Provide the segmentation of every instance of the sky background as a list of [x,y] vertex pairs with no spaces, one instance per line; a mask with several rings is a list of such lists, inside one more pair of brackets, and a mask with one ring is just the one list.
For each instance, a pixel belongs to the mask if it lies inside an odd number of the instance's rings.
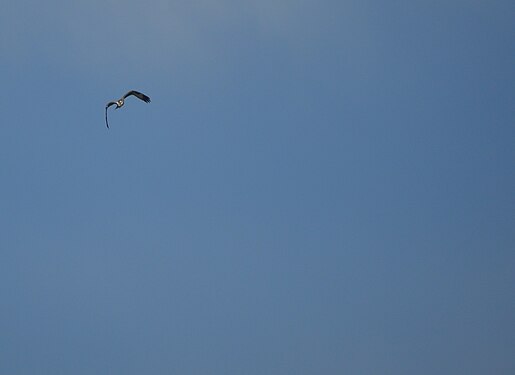
[[[257,1],[16,1],[0,2],[0,346],[0,374],[32,374],[511,374],[515,373],[515,2],[506,0],[398,1],[261,0]],[[132,88],[144,92],[153,100],[148,105],[131,96],[122,110],[110,111],[110,130],[104,125],[104,105]]]

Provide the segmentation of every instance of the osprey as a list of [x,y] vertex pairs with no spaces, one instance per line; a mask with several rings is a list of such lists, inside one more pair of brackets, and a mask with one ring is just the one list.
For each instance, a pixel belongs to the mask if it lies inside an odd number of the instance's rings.
[[107,111],[110,106],[115,105],[116,105],[116,110],[124,105],[124,100],[129,96],[133,95],[145,102],[148,103],[151,101],[149,97],[144,94],[134,90],[130,90],[132,91],[127,92],[123,97],[116,101],[112,101],[108,103],[107,104],[105,108],[105,113],[106,125],[108,129],[109,127],[107,117]]

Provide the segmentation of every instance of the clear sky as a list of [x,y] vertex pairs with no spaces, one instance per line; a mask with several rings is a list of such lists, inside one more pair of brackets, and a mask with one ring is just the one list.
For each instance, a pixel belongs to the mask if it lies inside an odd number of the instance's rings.
[[[147,374],[513,374],[515,370],[515,5],[512,0],[400,1],[359,0],[162,1],[53,1],[19,0],[0,4],[0,374],[32,375]],[[148,105],[131,96],[121,110],[110,109],[110,129],[105,129],[104,105],[132,88],[152,97]]]

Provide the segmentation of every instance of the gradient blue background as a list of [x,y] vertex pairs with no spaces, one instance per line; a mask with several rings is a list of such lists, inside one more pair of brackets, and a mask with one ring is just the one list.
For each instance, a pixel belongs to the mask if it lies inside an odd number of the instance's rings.
[[[2,1],[0,9],[0,347],[0,374],[515,374],[515,3],[511,1],[289,1],[16,1]],[[148,105],[132,97],[122,110],[110,112],[110,131],[104,125],[104,105],[130,89],[138,89],[153,98]]]

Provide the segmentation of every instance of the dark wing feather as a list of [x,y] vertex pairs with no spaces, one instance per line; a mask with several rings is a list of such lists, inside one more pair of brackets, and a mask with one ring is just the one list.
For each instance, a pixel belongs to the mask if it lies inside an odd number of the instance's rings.
[[144,94],[134,90],[132,90],[128,92],[123,96],[123,99],[127,98],[129,96],[133,95],[145,102],[148,103],[151,101],[149,97]]
[[107,128],[109,129],[107,114],[108,106],[106,106],[105,111],[105,119]]
[[107,128],[109,128],[107,116],[107,112],[109,107],[116,104],[117,103],[113,101],[108,103],[107,104],[105,108],[105,116],[106,124]]

